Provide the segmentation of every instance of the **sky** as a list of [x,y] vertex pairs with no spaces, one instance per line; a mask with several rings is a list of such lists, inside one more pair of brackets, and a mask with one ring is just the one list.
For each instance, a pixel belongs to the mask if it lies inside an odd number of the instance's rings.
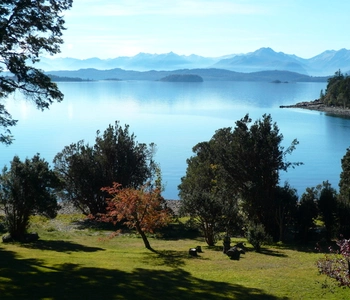
[[63,34],[64,43],[61,47],[61,53],[57,56],[83,59],[97,57],[104,59],[122,56],[134,56],[141,52],[145,53],[158,54],[173,52],[180,55],[189,55],[194,54],[209,57],[219,57],[227,55],[252,52],[262,47],[271,47],[274,51],[297,55],[303,58],[311,58],[327,50],[350,49],[350,24],[349,19],[350,1],[346,0],[97,0],[74,0],[72,9],[65,13],[66,29]]

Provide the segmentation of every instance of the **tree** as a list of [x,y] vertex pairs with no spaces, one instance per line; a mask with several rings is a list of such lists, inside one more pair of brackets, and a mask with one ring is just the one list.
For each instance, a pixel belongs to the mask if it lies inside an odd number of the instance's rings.
[[90,146],[81,141],[66,147],[54,157],[54,168],[63,183],[63,188],[61,194],[62,199],[71,202],[85,214],[90,214],[94,215],[105,212],[105,193],[101,191],[101,187],[111,186],[115,182],[121,183],[124,188],[139,188],[148,182],[152,180],[155,174],[156,165],[153,159],[153,154],[155,150],[155,144],[147,145],[143,143],[137,143],[135,134],[129,134],[129,126],[121,127],[117,121],[114,127],[110,125],[101,136],[98,130],[94,146]]
[[350,148],[347,148],[346,152],[342,159],[341,160],[341,165],[342,171],[340,175],[339,188],[339,197],[340,201],[346,204],[350,205]]
[[[276,240],[279,234],[275,232],[276,224],[274,212],[276,208],[275,192],[279,182],[279,177],[280,171],[287,171],[289,167],[294,167],[302,163],[291,163],[285,160],[287,154],[291,154],[299,142],[295,139],[287,149],[281,146],[283,140],[283,136],[279,131],[277,124],[273,123],[270,115],[263,115],[263,117],[252,124],[249,129],[248,124],[252,121],[246,117],[236,123],[236,127],[234,135],[237,135],[233,144],[236,150],[238,148],[241,154],[238,158],[239,169],[234,170],[239,183],[245,210],[252,221],[263,224],[267,233],[273,236]],[[246,178],[239,179],[239,170],[245,169]]]
[[[281,145],[283,137],[279,132],[277,125],[273,123],[270,115],[263,115],[263,118],[250,125],[252,120],[247,115],[237,122],[234,130],[230,127],[217,130],[210,141],[200,143],[193,148],[197,156],[188,160],[188,167],[186,175],[180,186],[180,198],[186,202],[193,202],[205,213],[209,213],[209,209],[202,207],[207,203],[211,205],[215,204],[224,207],[230,207],[231,213],[237,213],[237,199],[241,199],[243,212],[247,215],[248,219],[256,224],[262,224],[269,235],[273,235],[277,240],[279,232],[276,233],[276,190],[279,180],[279,172],[300,164],[287,162],[284,157],[293,151],[298,143],[295,139],[286,150]],[[219,184],[214,191],[212,187],[213,180]],[[215,166],[216,174],[210,169]],[[209,221],[212,227],[214,222]]]
[[276,222],[278,226],[279,230],[279,241],[284,241],[286,228],[294,222],[296,208],[298,200],[297,192],[286,182],[283,187],[278,186],[276,189],[275,202],[275,214]]
[[210,142],[217,144],[213,155],[217,163],[225,169],[229,183],[239,196],[243,203],[242,208],[247,215],[249,220],[257,224],[263,224],[267,233],[271,235],[277,240],[279,233],[275,231],[276,225],[275,211],[276,207],[275,194],[276,188],[279,182],[279,171],[287,171],[289,167],[294,167],[302,163],[291,163],[286,160],[286,155],[291,154],[299,142],[295,139],[287,149],[281,146],[283,139],[283,135],[279,133],[279,129],[276,123],[273,123],[270,115],[263,115],[262,119],[257,120],[251,125],[252,120],[247,115],[236,123],[235,128],[224,128],[217,131]]
[[[24,95],[35,103],[38,109],[42,110],[47,108],[55,101],[61,101],[63,97],[56,84],[51,82],[50,78],[41,71],[32,66],[41,59],[38,58],[44,51],[52,55],[60,52],[59,44],[63,43],[61,36],[64,29],[64,21],[62,16],[63,12],[72,7],[72,0],[42,0],[38,1],[24,0],[2,0],[0,4],[0,75],[0,99],[5,98],[17,90],[21,91]],[[18,120],[13,120],[11,114],[6,110],[5,105],[0,103],[0,126],[5,130],[0,136],[0,142],[7,144],[11,143],[13,138],[8,127],[14,126]]]
[[97,162],[101,165],[104,172],[103,176],[106,181],[104,186],[110,185],[114,182],[118,182],[124,187],[130,187],[137,188],[143,185],[148,181],[152,181],[157,167],[153,159],[153,155],[155,151],[155,144],[152,143],[148,145],[144,143],[137,143],[135,134],[129,132],[129,125],[125,125],[123,129],[117,120],[114,126],[110,125],[108,127],[104,132],[102,136],[97,132],[94,148],[94,152],[96,155]]
[[56,216],[58,205],[54,189],[58,186],[59,182],[53,171],[49,169],[49,164],[37,154],[31,160],[27,159],[22,163],[17,155],[14,157],[11,163],[11,167],[9,170],[5,167],[0,178],[0,201],[4,208],[8,230],[12,238],[16,240],[21,240],[26,232],[28,225],[30,216],[34,214],[40,214],[52,218]]
[[307,242],[309,237],[309,233],[310,229],[314,228],[315,224],[314,222],[318,215],[317,200],[319,196],[319,192],[317,188],[311,187],[313,188],[307,188],[305,192],[302,195],[299,203],[297,207],[297,225],[300,236],[303,241]]
[[349,222],[350,216],[350,148],[348,148],[345,154],[341,160],[342,171],[340,175],[339,187],[338,202],[338,211],[337,215],[339,220],[340,232],[342,234],[345,236],[350,237],[350,226]]
[[185,176],[181,179],[181,183],[178,188],[181,200],[181,213],[190,216],[192,221],[199,226],[204,235],[206,243],[210,246],[214,246],[217,240],[217,235],[224,229],[227,233],[230,229],[231,224],[237,217],[237,199],[230,189],[222,173],[224,171],[221,166],[213,164],[209,156],[209,151],[210,143],[199,143],[192,149],[197,155],[187,160],[188,165]]
[[323,182],[318,201],[318,207],[323,221],[326,229],[327,239],[330,240],[334,237],[337,230],[337,224],[338,226],[337,217],[337,209],[338,203],[337,198],[337,194],[335,189],[331,187],[331,184],[327,181]]
[[94,215],[105,210],[105,196],[101,189],[105,184],[102,167],[98,162],[93,147],[84,144],[84,141],[78,141],[77,143],[67,146],[59,153],[54,157],[54,169],[62,183],[61,190],[59,195],[62,200],[70,202],[77,208],[81,210],[83,214],[87,215],[91,213]]
[[166,208],[164,199],[161,195],[161,190],[160,186],[153,188],[148,185],[143,186],[138,189],[132,188],[122,188],[122,185],[118,183],[113,183],[114,186],[102,188],[105,191],[112,197],[107,199],[107,210],[105,214],[100,214],[96,217],[102,221],[115,223],[122,222],[130,228],[136,229],[141,236],[145,246],[147,249],[152,250],[151,246],[145,233],[153,233],[156,229],[167,225],[171,219],[170,211]]

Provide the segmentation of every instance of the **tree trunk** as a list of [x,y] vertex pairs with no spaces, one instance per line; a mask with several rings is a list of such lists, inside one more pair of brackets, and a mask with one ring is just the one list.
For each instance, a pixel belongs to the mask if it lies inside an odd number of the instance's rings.
[[209,246],[214,246],[215,244],[215,235],[213,227],[207,224],[204,227],[204,234],[206,242],[208,245]]
[[138,223],[136,224],[136,228],[138,232],[141,236],[143,241],[146,248],[150,250],[154,250],[151,247],[146,235],[143,231]]

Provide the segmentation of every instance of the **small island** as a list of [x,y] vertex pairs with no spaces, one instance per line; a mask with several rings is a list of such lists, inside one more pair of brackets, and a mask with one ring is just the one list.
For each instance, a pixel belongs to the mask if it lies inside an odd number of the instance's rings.
[[277,80],[272,81],[271,83],[278,83],[276,84],[283,83],[288,83],[288,81],[282,81],[277,79]]
[[159,81],[168,82],[203,82],[203,78],[201,76],[192,74],[172,74],[174,75],[169,75],[160,79]]
[[312,101],[307,102],[300,102],[295,104],[289,105],[281,105],[280,108],[299,108],[324,112],[331,115],[339,116],[343,116],[350,117],[350,76],[342,74],[340,70],[336,72],[334,76],[328,79],[327,87],[325,93],[321,90],[320,94],[320,98]]

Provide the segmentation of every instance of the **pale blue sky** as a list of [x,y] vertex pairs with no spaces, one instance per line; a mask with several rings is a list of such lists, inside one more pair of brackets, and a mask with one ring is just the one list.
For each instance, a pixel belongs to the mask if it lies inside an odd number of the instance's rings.
[[66,30],[63,37],[65,42],[61,47],[60,57],[88,58],[92,57],[111,58],[122,56],[132,56],[141,52],[162,54],[172,51],[181,55],[195,54],[212,57],[251,52],[263,47],[270,47],[276,51],[297,55],[304,58],[310,58],[326,50],[350,49],[350,1],[346,0],[97,0],[74,0],[72,9],[65,14]]

